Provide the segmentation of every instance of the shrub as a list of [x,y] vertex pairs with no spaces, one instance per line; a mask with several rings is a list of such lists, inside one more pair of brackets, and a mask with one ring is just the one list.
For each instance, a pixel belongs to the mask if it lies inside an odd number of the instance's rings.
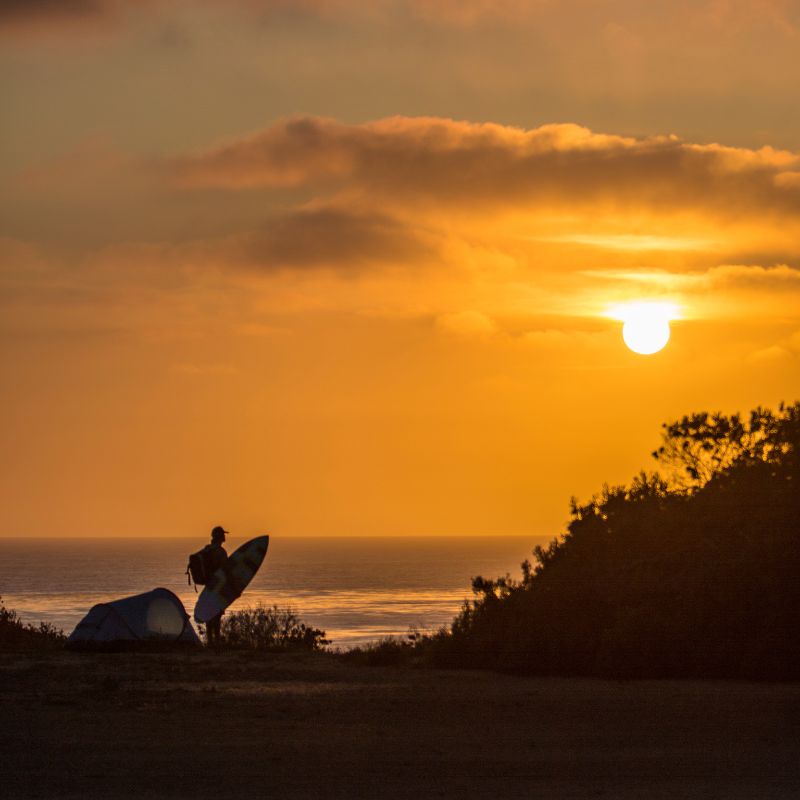
[[302,622],[291,608],[282,609],[277,606],[268,607],[260,603],[253,607],[247,607],[223,616],[221,628],[222,645],[232,648],[268,651],[318,651],[331,642],[325,639],[325,631],[308,626]]
[[404,638],[389,636],[378,641],[352,648],[341,653],[341,657],[348,662],[369,666],[382,666],[417,665],[426,663],[426,657],[430,649],[430,644],[436,637],[446,635],[443,631],[436,634],[424,634],[412,627]]
[[61,646],[65,642],[66,638],[62,630],[58,629],[50,623],[41,622],[37,625],[22,623],[15,610],[6,608],[0,595],[0,644],[7,648],[44,649]]

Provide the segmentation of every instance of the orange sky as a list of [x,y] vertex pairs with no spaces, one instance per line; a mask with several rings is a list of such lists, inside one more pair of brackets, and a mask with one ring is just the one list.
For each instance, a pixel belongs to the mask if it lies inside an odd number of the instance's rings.
[[[662,422],[694,410],[742,410],[800,398],[800,12],[796,3],[775,0],[635,3],[629,0],[471,1],[241,0],[235,3],[18,0],[0,5],[0,93],[5,111],[0,137],[0,288],[3,535],[201,535],[220,521],[239,536],[266,530],[279,535],[558,534],[570,502],[649,467]],[[627,351],[610,308],[637,299],[670,302],[679,309],[668,348],[651,357]]]

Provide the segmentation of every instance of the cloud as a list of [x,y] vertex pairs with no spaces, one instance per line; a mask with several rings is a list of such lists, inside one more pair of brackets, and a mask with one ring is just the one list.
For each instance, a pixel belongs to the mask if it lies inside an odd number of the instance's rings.
[[686,143],[673,136],[634,137],[600,134],[575,124],[553,124],[531,129],[430,117],[392,117],[353,126],[330,119],[305,116],[281,121],[258,133],[200,153],[167,161],[162,168],[169,179],[183,186],[235,189],[302,187],[350,198],[368,197],[389,207],[418,209],[422,206],[484,214],[542,206],[574,212],[590,208],[664,215],[700,211],[708,217],[743,221],[775,215],[795,220],[800,207],[800,185],[777,177],[800,165],[798,154],[769,148],[753,149]]
[[317,207],[296,210],[270,221],[262,230],[247,237],[244,248],[245,259],[270,268],[296,268],[329,266],[341,268],[360,268],[377,262],[413,264],[436,256],[436,244],[433,236],[379,213],[353,211],[331,207]]
[[719,265],[706,269],[683,272],[663,270],[585,270],[580,273],[587,282],[586,295],[604,297],[612,290],[620,302],[645,299],[667,301],[677,306],[680,319],[698,320],[735,319],[740,321],[757,319],[781,326],[788,320],[796,319],[800,298],[800,270],[784,264],[769,266],[750,264]]
[[[422,192],[437,191],[440,195],[464,189],[482,174],[492,186],[512,172],[546,161],[549,156],[594,152],[605,155],[637,145],[632,138],[595,134],[579,125],[547,125],[530,131],[491,123],[473,123],[433,117],[392,117],[352,126],[328,118],[300,116],[282,121],[261,132],[196,155],[173,160],[165,166],[177,182],[185,185],[227,188],[280,187],[300,186],[330,179],[360,180],[365,185],[398,189],[417,185]],[[482,191],[486,183],[473,185],[473,190]],[[420,184],[420,177],[427,175],[427,180]]]
[[743,290],[748,292],[756,290],[782,292],[793,291],[800,291],[800,269],[783,264],[768,266],[748,264],[718,265],[702,271],[692,271],[685,273],[676,273],[663,270],[588,270],[582,273],[587,277],[594,278],[620,283],[633,283],[642,288],[650,287],[656,290],[697,291],[722,290]]
[[111,5],[117,4],[101,0],[1,0],[0,5],[0,21],[13,23],[17,21],[46,18],[86,18],[101,14]]
[[755,290],[782,292],[795,292],[800,291],[800,270],[786,265],[765,266],[755,265],[723,265],[710,269],[703,277],[704,282],[712,289],[730,289],[751,292]]
[[783,188],[800,188],[800,171],[779,172],[774,178],[776,186]]
[[134,270],[155,270],[160,273],[159,283],[163,283],[170,274],[216,271],[246,272],[255,270],[260,272],[301,271],[330,268],[345,275],[374,268],[388,268],[396,264],[412,271],[422,265],[438,264],[444,259],[442,233],[428,230],[418,222],[398,220],[381,213],[322,204],[293,208],[271,216],[255,229],[173,243],[139,243],[121,244],[110,249],[112,259],[128,273]]
[[17,34],[49,34],[72,33],[83,30],[95,30],[115,16],[124,0],[0,0],[0,33]]
[[297,117],[283,122],[263,132],[250,137],[234,140],[217,148],[192,156],[177,158],[166,164],[166,171],[180,184],[193,187],[250,188],[266,186],[271,187],[290,187],[306,184],[310,179],[342,178],[352,171],[354,144],[341,125],[334,120],[315,117]]
[[[553,124],[532,129],[431,118],[393,117],[357,125],[310,116],[285,119],[261,131],[197,153],[161,161],[150,171],[131,214],[137,220],[168,207],[192,238],[161,236],[153,225],[140,237],[109,239],[108,249],[86,256],[66,288],[87,287],[96,293],[85,301],[111,310],[108,300],[154,303],[156,294],[170,299],[165,314],[176,337],[199,327],[193,303],[221,303],[228,297],[251,296],[252,314],[236,324],[274,324],[267,314],[339,313],[434,320],[437,330],[461,336],[521,336],[532,329],[562,331],[565,318],[599,319],[610,304],[648,297],[687,305],[686,319],[739,318],[750,308],[762,318],[778,309],[793,320],[800,273],[791,263],[758,266],[738,260],[744,230],[758,243],[792,242],[797,259],[799,189],[776,185],[775,177],[799,166],[797,154],[772,148],[751,149],[689,143],[668,135],[641,138],[598,133],[574,124]],[[87,161],[80,153],[19,177],[22,184],[49,195],[86,172]],[[99,159],[96,180],[103,189],[136,169],[113,151]],[[557,333],[526,339],[538,348],[558,346]],[[45,308],[54,287],[39,281],[36,289]],[[716,257],[719,241],[735,255],[728,261]],[[201,209],[205,219],[221,219],[218,227],[197,225]],[[555,318],[551,327],[541,323],[544,315]]]

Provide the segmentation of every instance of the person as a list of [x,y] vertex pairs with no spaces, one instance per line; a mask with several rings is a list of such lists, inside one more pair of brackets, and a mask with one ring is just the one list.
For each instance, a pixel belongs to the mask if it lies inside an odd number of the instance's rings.
[[[227,553],[223,546],[228,531],[218,525],[211,530],[211,543],[204,548],[206,562],[208,574],[212,575],[218,569],[226,565],[228,558]],[[206,626],[207,641],[209,645],[219,644],[221,637],[221,621],[224,611],[221,611],[218,615],[207,621]]]

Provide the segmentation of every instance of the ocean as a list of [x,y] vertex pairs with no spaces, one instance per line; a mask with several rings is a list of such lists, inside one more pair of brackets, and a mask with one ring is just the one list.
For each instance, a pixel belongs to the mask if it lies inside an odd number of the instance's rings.
[[[470,598],[472,576],[494,577],[509,573],[519,578],[521,561],[530,556],[534,545],[547,542],[541,537],[281,538],[273,535],[264,565],[233,609],[258,602],[292,608],[308,624],[324,630],[333,647],[347,648],[390,636],[405,636],[411,626],[431,631],[451,622],[465,598]],[[179,595],[191,616],[197,595],[184,576],[188,555],[205,544],[204,539],[0,539],[0,594],[6,607],[15,609],[24,623],[49,622],[69,633],[92,605],[164,586]],[[245,540],[229,538],[225,547],[230,553]]]

